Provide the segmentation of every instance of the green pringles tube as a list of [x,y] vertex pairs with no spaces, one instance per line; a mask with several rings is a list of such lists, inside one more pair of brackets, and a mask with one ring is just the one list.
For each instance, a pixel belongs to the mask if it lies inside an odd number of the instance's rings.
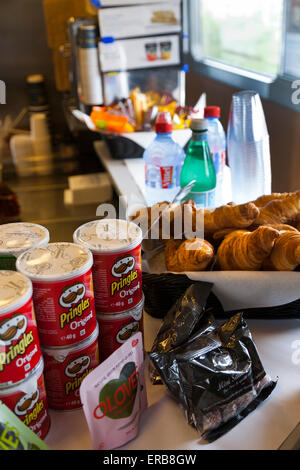
[[5,405],[0,400],[0,450],[52,450],[33,432]]

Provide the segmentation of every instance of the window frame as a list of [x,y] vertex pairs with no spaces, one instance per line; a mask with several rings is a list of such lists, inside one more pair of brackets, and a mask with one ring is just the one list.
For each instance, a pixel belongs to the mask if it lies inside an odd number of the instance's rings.
[[282,46],[280,70],[278,75],[273,77],[256,72],[246,70],[242,68],[223,63],[217,60],[205,58],[197,60],[194,56],[192,50],[192,45],[195,38],[196,29],[195,24],[197,20],[198,8],[199,5],[198,0],[183,0],[184,26],[183,54],[185,62],[189,65],[190,70],[238,89],[250,89],[256,91],[263,98],[284,106],[300,113],[300,98],[298,105],[292,101],[292,97],[295,90],[292,85],[297,81],[299,82],[298,87],[300,86],[299,77],[291,77],[283,72],[286,40],[286,30],[287,0],[284,0],[283,11],[283,23]]

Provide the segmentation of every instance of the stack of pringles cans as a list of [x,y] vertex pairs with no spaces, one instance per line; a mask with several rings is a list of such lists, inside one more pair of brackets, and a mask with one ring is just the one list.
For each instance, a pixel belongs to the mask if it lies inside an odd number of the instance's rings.
[[46,437],[50,427],[50,420],[48,412],[48,405],[44,377],[44,366],[33,302],[33,287],[30,279],[15,270],[17,258],[29,248],[46,246],[49,241],[49,233],[46,228],[33,224],[13,223],[0,226],[0,400],[14,412],[18,418],[42,439]]
[[142,287],[141,245],[143,236],[142,231],[136,224],[120,219],[103,219],[88,223],[78,228],[74,234],[74,242],[90,250],[93,255],[93,275],[95,290],[95,300],[96,314],[99,327],[99,341],[100,363],[106,359],[132,336],[139,331],[143,332],[143,317],[144,299]]
[[85,224],[75,231],[73,243],[50,243],[49,231],[40,225],[25,223],[13,223],[0,226],[0,399],[43,440],[51,427],[48,408],[63,411],[71,411],[82,407],[79,391],[81,383],[88,374],[138,331],[143,332],[143,315],[144,299],[142,287],[141,249],[142,231],[136,224],[119,219],[102,219]]

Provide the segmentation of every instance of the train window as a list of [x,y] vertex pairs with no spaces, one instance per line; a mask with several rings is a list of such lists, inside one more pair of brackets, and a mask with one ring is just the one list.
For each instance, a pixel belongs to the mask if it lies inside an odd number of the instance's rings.
[[192,53],[195,60],[209,59],[243,69],[271,76],[275,76],[280,72],[282,48],[284,7],[283,0],[252,0],[248,2],[237,0],[199,0],[193,3],[194,12],[191,18],[195,18],[192,22],[193,32]]

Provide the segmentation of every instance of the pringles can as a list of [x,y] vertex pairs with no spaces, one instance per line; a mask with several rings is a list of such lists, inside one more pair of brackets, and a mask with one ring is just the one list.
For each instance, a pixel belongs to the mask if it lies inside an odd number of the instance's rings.
[[30,373],[26,379],[11,387],[5,388],[0,385],[0,400],[9,408],[13,411],[15,415],[39,437],[43,439],[47,436],[50,426],[50,418],[48,412],[48,405],[46,392],[43,372],[44,368],[44,363],[42,358],[38,365]]
[[20,256],[17,261],[17,269],[32,280],[33,288],[33,299],[36,313],[39,337],[41,345],[47,347],[64,347],[73,345],[86,339],[93,333],[97,325],[95,310],[92,271],[93,258],[90,251],[73,243],[51,243],[46,246],[30,250]]
[[49,231],[41,225],[29,223],[12,223],[0,225],[0,269],[5,270],[9,269],[12,270],[16,270],[16,259],[25,251],[32,248],[46,245],[49,241]]
[[17,272],[13,271],[0,271],[0,387],[6,387],[11,386],[25,380],[40,362],[42,357],[38,332],[32,297],[32,283],[28,278]]
[[142,284],[141,253],[142,231],[135,223],[116,219],[103,219],[88,223],[78,228],[74,234],[74,242],[81,246],[89,249],[93,255],[93,276],[95,288],[95,300],[96,312],[100,314],[114,314],[123,312],[136,307],[143,299]]
[[97,319],[99,327],[99,348],[100,360],[101,364],[105,360],[115,351],[134,335],[138,332],[143,333],[143,315],[144,299],[137,306],[130,310],[117,314],[107,315],[109,314],[97,314]]
[[99,353],[98,338],[99,332],[98,325],[92,335],[87,339],[71,347],[65,348],[42,348],[45,365],[45,376],[47,395],[49,407],[55,410],[62,411],[71,411],[82,407],[79,391],[80,386],[85,377],[95,368],[99,365]]

